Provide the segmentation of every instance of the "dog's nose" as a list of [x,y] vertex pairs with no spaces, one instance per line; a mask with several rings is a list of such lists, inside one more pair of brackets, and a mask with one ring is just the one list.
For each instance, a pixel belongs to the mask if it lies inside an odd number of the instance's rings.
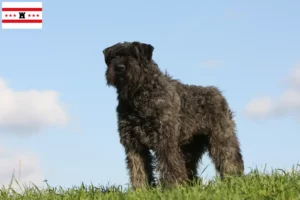
[[117,65],[116,64],[116,68],[118,71],[122,71],[125,70],[125,65],[121,64]]

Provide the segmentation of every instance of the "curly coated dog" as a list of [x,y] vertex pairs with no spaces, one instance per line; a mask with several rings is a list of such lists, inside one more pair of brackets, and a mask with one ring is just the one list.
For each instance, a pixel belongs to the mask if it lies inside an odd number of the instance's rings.
[[104,49],[103,53],[107,67],[106,74],[107,85],[115,87],[117,92],[118,106],[117,104],[118,128],[120,139],[120,143],[124,146],[126,154],[126,162],[132,187],[137,188],[149,186],[155,183],[154,169],[155,165],[160,176],[159,181],[163,186],[167,187],[188,182],[197,178],[197,166],[203,154],[207,151],[222,179],[226,175],[242,175],[244,171],[244,164],[236,131],[236,127],[232,113],[226,100],[217,87],[210,86],[206,87],[184,84],[177,80],[172,79],[169,75],[162,72],[152,58],[154,48],[152,45],[134,41],[118,43]]

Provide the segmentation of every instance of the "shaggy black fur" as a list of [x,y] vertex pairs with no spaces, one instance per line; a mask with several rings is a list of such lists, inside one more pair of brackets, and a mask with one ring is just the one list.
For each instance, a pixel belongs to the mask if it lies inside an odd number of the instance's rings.
[[137,42],[125,42],[116,44],[103,50],[107,67],[106,76],[107,84],[116,88],[118,101],[117,111],[118,117],[118,127],[121,143],[125,148],[127,164],[130,175],[131,184],[135,188],[151,185],[154,181],[154,159],[149,150],[153,150],[157,163],[157,169],[160,175],[160,180],[163,185],[171,186],[177,183],[183,183],[196,178],[198,163],[205,151],[207,151],[221,177],[225,175],[243,175],[244,166],[238,139],[236,135],[235,124],[231,111],[226,100],[218,89],[212,86],[206,87],[184,84],[161,72],[157,65],[152,59],[153,45]]

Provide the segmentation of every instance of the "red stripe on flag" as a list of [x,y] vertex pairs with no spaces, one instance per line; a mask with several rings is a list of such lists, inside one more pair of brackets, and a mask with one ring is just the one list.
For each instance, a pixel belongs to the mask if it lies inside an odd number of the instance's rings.
[[42,23],[42,20],[19,20],[15,19],[17,20],[2,20],[2,23]]
[[42,8],[2,8],[2,11],[42,11]]

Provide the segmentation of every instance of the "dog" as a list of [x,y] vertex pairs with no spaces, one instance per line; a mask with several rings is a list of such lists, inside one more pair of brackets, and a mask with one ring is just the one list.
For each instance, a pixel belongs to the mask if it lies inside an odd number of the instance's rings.
[[159,171],[159,183],[167,187],[171,187],[177,184],[191,182],[197,178],[197,168],[203,154],[207,151],[214,164],[216,170],[222,179],[227,175],[238,176],[244,173],[244,164],[239,143],[236,132],[236,125],[227,101],[218,88],[213,86],[201,86],[184,84],[161,71],[153,59],[154,47],[150,44],[134,41],[118,43],[104,49],[103,51],[106,68],[105,76],[107,85],[116,88],[118,104],[116,109],[118,122],[118,130],[120,138],[120,142],[124,147],[126,155],[126,162],[130,177],[130,181],[133,188],[138,188],[155,185],[154,167]]

